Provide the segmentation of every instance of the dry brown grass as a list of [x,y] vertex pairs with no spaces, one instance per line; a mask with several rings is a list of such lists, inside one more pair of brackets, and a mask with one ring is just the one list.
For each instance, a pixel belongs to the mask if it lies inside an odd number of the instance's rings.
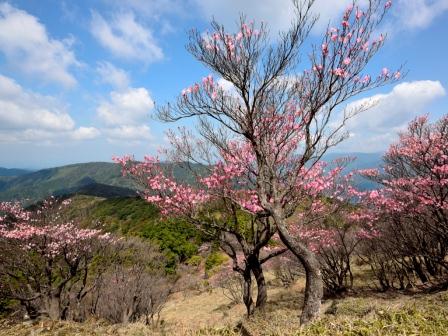
[[62,336],[77,335],[83,336],[92,335],[135,336],[157,335],[202,336],[221,335],[225,336],[248,335],[253,336],[274,335],[309,336],[320,335],[324,336],[385,335],[389,336],[402,335],[428,335],[441,336],[448,335],[448,292],[428,295],[406,295],[395,293],[376,293],[372,291],[364,291],[350,297],[325,301],[323,305],[321,319],[303,329],[298,325],[304,282],[302,278],[291,288],[269,286],[269,300],[265,312],[259,312],[249,319],[244,318],[244,305],[232,305],[219,288],[202,292],[178,293],[171,296],[161,315],[161,324],[155,329],[140,323],[134,323],[127,325],[111,325],[103,321],[90,321],[83,323],[45,321],[34,324],[16,324],[8,325],[6,321],[0,322],[0,336],[49,335]]

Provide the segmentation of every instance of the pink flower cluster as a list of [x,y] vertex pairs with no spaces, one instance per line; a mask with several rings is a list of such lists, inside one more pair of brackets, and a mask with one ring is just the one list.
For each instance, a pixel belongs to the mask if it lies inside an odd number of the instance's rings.
[[358,198],[363,206],[362,212],[353,214],[352,219],[359,222],[369,223],[370,229],[359,234],[366,236],[374,236],[379,234],[374,228],[374,223],[383,217],[392,215],[407,216],[425,216],[431,213],[438,213],[442,217],[448,215],[448,200],[446,196],[448,188],[448,116],[444,116],[436,123],[430,125],[427,116],[417,118],[409,124],[407,131],[401,134],[398,143],[391,145],[385,156],[386,160],[383,172],[373,169],[358,171],[362,175],[377,181],[382,184],[383,188],[376,190],[361,192],[351,189],[352,195]]
[[245,39],[249,39],[254,36],[255,38],[261,34],[260,30],[255,29],[253,21],[252,23],[242,23],[240,31],[235,34],[231,34],[220,31],[216,31],[212,33],[206,33],[202,41],[202,45],[204,49],[210,52],[217,54],[222,54],[224,58],[239,60],[239,56],[240,50]]
[[[104,234],[100,230],[86,229],[81,229],[72,223],[57,224],[51,222],[43,225],[32,218],[31,213],[23,210],[18,204],[4,203],[0,203],[0,210],[16,217],[21,220],[8,226],[4,226],[0,225],[0,237],[14,241],[23,249],[37,252],[48,258],[54,258],[63,254],[68,258],[74,258],[80,254],[90,250],[93,240],[98,240],[112,242],[113,240],[108,233]],[[44,202],[43,206],[44,212],[55,204],[55,199],[49,199]],[[64,201],[67,204],[71,201]]]
[[198,206],[206,202],[210,199],[210,195],[206,191],[176,182],[174,178],[167,176],[160,165],[159,159],[151,156],[145,156],[144,162],[135,162],[131,156],[126,156],[122,158],[113,158],[115,162],[122,166],[123,174],[127,174],[143,180],[147,188],[144,193],[144,198],[149,202],[156,204],[160,208],[162,215],[177,215],[190,213],[194,213]]
[[198,83],[196,83],[191,86],[187,88],[182,90],[181,94],[183,98],[184,99],[188,99],[188,96],[192,94],[197,94],[202,89],[210,96],[212,100],[216,100],[217,96],[218,98],[218,93],[221,89],[218,84],[215,83],[213,78],[210,74],[202,79],[202,86]]
[[237,203],[242,209],[254,213],[262,210],[257,194],[247,186],[250,173],[254,160],[254,156],[248,143],[237,141],[231,141],[227,144],[228,150],[221,153],[222,160],[217,162],[208,176],[198,178],[196,186],[185,185],[177,182],[163,171],[157,158],[147,156],[142,163],[135,162],[131,156],[126,156],[122,158],[114,158],[114,161],[121,165],[124,173],[135,177],[144,182],[146,187],[145,194],[145,199],[149,202],[156,204],[163,215],[192,215],[205,203],[214,199],[225,197]]
[[[356,64],[359,58],[365,57],[370,50],[371,46],[377,46],[382,44],[385,38],[383,34],[373,41],[370,38],[370,33],[367,33],[366,28],[369,23],[363,18],[367,18],[365,12],[357,6],[350,5],[346,9],[343,15],[341,23],[339,27],[331,27],[328,31],[328,39],[321,46],[321,53],[322,59],[320,63],[312,66],[313,70],[322,76],[323,72],[327,71],[340,78],[346,78],[351,75],[352,63],[356,69]],[[383,68],[379,77],[381,79],[387,79],[392,78],[398,80],[402,74],[398,71],[391,73],[387,68]],[[370,76],[365,75],[363,80],[358,79],[358,82],[368,85],[370,82]],[[335,68],[325,69],[322,64],[330,64],[335,65]],[[389,9],[392,4],[391,0],[385,3],[385,10]],[[340,60],[335,62],[329,62],[325,59],[334,59]]]
[[0,202],[0,228],[2,224],[8,217],[12,217],[13,221],[24,222],[29,221],[30,217],[30,212],[23,209],[21,204],[17,202]]
[[53,258],[64,253],[69,257],[79,255],[79,253],[87,252],[91,247],[91,243],[94,239],[105,240],[111,239],[110,235],[102,233],[100,230],[80,229],[70,222],[66,224],[39,226],[27,224],[19,224],[10,230],[4,229],[0,230],[0,236],[8,239],[17,241],[24,249],[36,251],[49,258]]
[[335,231],[331,229],[327,229],[309,228],[308,229],[304,228],[299,231],[298,234],[301,239],[306,242],[309,248],[312,252],[317,253],[322,249],[328,248],[336,245],[337,241],[335,237]]

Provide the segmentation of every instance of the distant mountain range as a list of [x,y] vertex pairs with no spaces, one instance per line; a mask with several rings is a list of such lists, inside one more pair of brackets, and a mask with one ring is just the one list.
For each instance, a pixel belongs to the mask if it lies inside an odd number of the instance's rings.
[[23,175],[32,172],[31,170],[19,169],[14,168],[8,169],[10,168],[4,168],[0,167],[0,177],[11,177]]
[[[138,186],[129,178],[122,176],[120,167],[116,163],[100,162],[89,162],[39,170],[34,172],[21,169],[14,169],[0,168],[0,201],[25,200],[32,202],[42,199],[51,195],[63,195],[82,194],[108,198],[136,196]],[[325,160],[330,161],[340,157],[353,156],[358,158],[348,166],[347,170],[379,167],[381,160],[381,154],[346,153],[340,154],[333,153],[326,155]],[[167,167],[173,168],[174,176],[179,180],[193,183],[193,177],[188,171],[180,167],[165,163]],[[359,188],[366,189],[373,188],[373,183],[359,178],[356,182]],[[202,170],[198,165],[195,169]]]
[[[108,198],[117,197],[127,197],[136,195],[138,187],[130,178],[122,176],[121,169],[117,164],[105,162],[90,162],[45,169],[32,172],[17,170],[15,176],[11,175],[12,169],[1,168],[1,172],[6,172],[4,176],[0,175],[0,201],[8,201],[17,200],[26,201],[26,203],[40,200],[51,195],[58,196],[64,195],[81,194]],[[166,163],[161,164],[166,168],[172,168],[174,177],[179,180],[185,181],[189,183],[193,181],[192,175],[185,169],[177,165]]]
[[46,197],[50,195],[60,195],[77,193],[82,190],[88,190],[92,191],[96,189],[101,190],[105,192],[108,187],[115,187],[112,193],[116,194],[119,190],[115,188],[123,188],[122,193],[128,195],[131,191],[137,189],[130,179],[122,177],[120,167],[114,163],[100,162],[92,162],[45,169],[21,174],[14,176],[9,175],[0,179],[0,200],[23,200],[28,199],[32,201],[38,200]]

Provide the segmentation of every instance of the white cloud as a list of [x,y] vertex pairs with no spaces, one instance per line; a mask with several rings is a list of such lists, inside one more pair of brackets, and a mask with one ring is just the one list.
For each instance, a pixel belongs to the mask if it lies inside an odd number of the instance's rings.
[[124,88],[129,86],[130,80],[128,73],[122,69],[116,67],[112,64],[108,62],[99,62],[96,70],[100,78],[101,82],[109,84],[117,88]]
[[75,129],[66,131],[51,131],[43,129],[34,129],[12,130],[0,130],[0,143],[6,143],[10,144],[21,143],[28,143],[30,142],[49,145],[61,143],[65,143],[71,140],[80,141],[87,140],[91,140],[99,137],[100,131],[94,127],[80,127]]
[[235,86],[229,81],[221,77],[217,81],[218,85],[225,91],[230,91],[235,90]]
[[101,103],[97,109],[97,114],[100,119],[106,126],[102,131],[107,137],[109,141],[114,141],[139,142],[145,140],[153,140],[149,127],[143,124],[148,121],[150,113],[154,107],[154,102],[150,96],[149,92],[144,88],[127,88],[126,90],[118,91],[112,91],[110,94],[110,99]]
[[116,15],[110,20],[106,21],[98,12],[92,12],[91,28],[91,32],[98,41],[114,55],[125,59],[136,60],[147,62],[152,62],[160,60],[164,57],[162,49],[158,45],[150,29],[137,22],[133,12],[120,13]]
[[131,125],[125,125],[123,126],[115,127],[113,128],[105,129],[104,132],[107,136],[109,141],[124,141],[128,142],[129,141],[138,142],[146,140],[152,140],[153,136],[151,135],[150,128],[146,125],[133,126]]
[[100,135],[100,131],[97,128],[93,127],[79,127],[79,128],[75,130],[71,133],[71,137],[75,140],[88,140],[96,138]]
[[48,141],[54,139],[69,139],[78,140],[91,139],[98,136],[99,132],[95,128],[89,127],[85,127],[75,128],[75,122],[68,113],[65,107],[60,104],[55,98],[38,94],[24,89],[17,83],[13,79],[0,75],[0,142],[6,142],[10,143],[17,142],[42,141]]
[[7,3],[0,3],[0,50],[4,55],[9,65],[27,75],[35,76],[44,81],[54,82],[62,84],[68,87],[76,84],[76,80],[73,75],[68,71],[70,67],[80,65],[71,49],[72,40],[68,39],[64,40],[57,40],[49,37],[44,25],[40,23],[38,19],[24,11],[16,8]]
[[110,100],[102,102],[97,109],[97,113],[100,119],[106,124],[110,126],[136,125],[148,118],[150,112],[154,107],[154,102],[150,96],[149,92],[144,88],[129,88],[123,91],[112,91],[110,94]]
[[351,133],[351,137],[341,144],[338,149],[343,149],[349,151],[370,152],[383,151],[396,137],[398,132],[404,129],[410,120],[416,116],[429,112],[427,109],[431,103],[437,99],[446,95],[446,91],[439,81],[422,80],[424,81],[405,82],[397,85],[388,94],[380,94],[367,98],[358,100],[348,105],[348,109],[371,102],[376,102],[373,107],[349,120],[347,126],[347,130]]
[[7,77],[0,75],[0,129],[12,129],[35,128],[50,130],[62,131],[71,130],[74,126],[74,122],[67,112],[51,97],[39,95],[25,90],[13,80]]
[[432,21],[448,10],[448,0],[398,0],[396,6],[396,10],[393,11],[396,18],[400,23],[403,28],[424,28],[430,25]]

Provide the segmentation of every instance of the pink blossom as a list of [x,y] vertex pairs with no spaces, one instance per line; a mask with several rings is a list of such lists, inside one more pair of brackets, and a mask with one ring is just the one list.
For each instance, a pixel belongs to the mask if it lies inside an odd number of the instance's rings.
[[323,66],[320,64],[316,65],[313,66],[313,71],[320,72],[323,70]]
[[363,51],[367,52],[369,48],[369,42],[365,42],[362,46],[363,47],[361,47]]
[[369,84],[371,80],[371,76],[369,75],[365,75],[362,80],[362,83],[365,84]]
[[333,73],[337,76],[341,77],[345,77],[347,76],[347,72],[343,69],[341,68],[337,68],[333,70]]
[[[53,217],[45,218],[43,226],[34,215],[42,215],[53,208],[56,204],[54,198],[44,201],[42,210],[32,215],[20,208],[18,204],[0,203],[0,210],[16,217],[16,222],[11,226],[7,227],[3,227],[0,220],[0,237],[6,239],[15,241],[22,249],[31,250],[47,258],[54,258],[63,254],[66,257],[71,258],[90,250],[94,240],[113,241],[109,234],[105,234],[99,230],[87,229],[82,229],[69,222],[60,224],[56,222],[60,217],[57,212]],[[71,202],[67,200],[63,202],[62,206],[67,206]]]
[[357,10],[356,13],[356,20],[360,20],[364,14],[363,11],[359,10]]

